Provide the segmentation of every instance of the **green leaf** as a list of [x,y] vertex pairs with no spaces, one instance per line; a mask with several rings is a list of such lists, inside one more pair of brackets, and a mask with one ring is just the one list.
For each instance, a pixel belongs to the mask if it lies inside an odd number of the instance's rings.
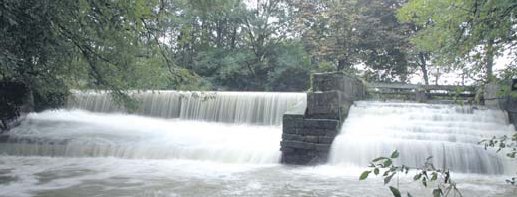
[[379,174],[379,168],[375,168],[374,170],[374,174],[377,175]]
[[391,191],[394,197],[401,197],[401,195],[400,191],[396,188],[392,186],[389,186],[389,188]]
[[432,175],[431,181],[433,181],[437,180],[438,174],[437,172],[433,172]]
[[433,193],[433,197],[441,197],[441,196],[443,193],[441,189],[439,188],[435,189],[434,189],[432,193]]
[[427,179],[424,177],[422,180],[422,184],[426,187],[427,187]]
[[408,191],[407,196],[408,197],[413,197]]
[[359,180],[363,180],[366,179],[371,172],[372,171],[364,171],[360,176]]
[[392,162],[392,160],[390,159],[386,159],[388,160],[385,160],[383,164],[385,166],[383,167],[387,167],[391,166]]
[[422,173],[425,177],[426,178],[428,179],[429,178],[426,170],[423,170]]
[[391,175],[384,178],[384,184],[387,184],[391,181],[392,177],[397,173],[395,173],[391,174]]
[[398,158],[399,154],[400,153],[396,150],[395,149],[391,155],[392,160],[393,159]]
[[383,175],[384,176],[388,176],[390,172],[391,171],[385,171]]
[[420,179],[422,175],[423,174],[419,173],[417,174],[413,177],[413,181],[414,179],[415,181]]

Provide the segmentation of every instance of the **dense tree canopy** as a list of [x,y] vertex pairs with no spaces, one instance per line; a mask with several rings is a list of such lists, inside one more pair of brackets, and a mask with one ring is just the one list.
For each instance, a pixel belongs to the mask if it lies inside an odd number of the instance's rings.
[[[515,21],[516,3],[510,0],[493,1],[489,0],[438,0],[434,1],[418,0],[329,0],[306,1],[302,0],[155,0],[111,1],[89,0],[68,1],[4,0],[0,5],[0,81],[21,81],[34,91],[36,100],[52,105],[58,105],[70,89],[110,89],[118,100],[129,100],[123,90],[132,89],[226,90],[271,91],[302,91],[307,90],[310,72],[339,71],[355,73],[370,81],[397,81],[406,82],[416,74],[422,77],[425,84],[430,82],[430,69],[439,66],[449,69],[463,69],[475,79],[490,79],[495,58],[503,52],[515,47],[516,26]],[[514,76],[516,70],[511,68],[503,71],[501,76],[508,77]]]
[[298,27],[307,49],[313,58],[314,62],[324,67],[329,64],[337,70],[354,70],[356,64],[365,64],[365,78],[373,80],[390,80],[406,81],[409,72],[408,55],[406,50],[408,46],[406,33],[408,26],[398,22],[395,16],[397,8],[401,6],[402,2],[397,0],[368,0],[364,1],[293,1],[292,5],[297,8],[298,18]]
[[111,89],[117,99],[127,99],[122,90],[132,88],[152,88],[163,82],[163,67],[160,59],[154,58],[153,47],[146,44],[144,22],[153,18],[152,8],[157,4],[149,1],[118,1],[108,2],[83,0],[79,1],[38,1],[34,0],[14,1],[6,0],[0,6],[0,15],[1,32],[0,46],[1,80],[21,81],[34,91],[36,102],[40,101],[52,105],[61,103],[64,95],[71,88],[88,88]]
[[516,44],[515,39],[517,35],[517,21],[515,17],[517,13],[517,2],[510,0],[438,0],[434,1],[420,0],[410,0],[403,8],[399,10],[398,16],[403,21],[411,21],[423,28],[412,38],[412,42],[421,50],[433,52],[441,64],[454,66],[462,68],[468,68],[472,78],[477,79],[484,79],[486,82],[494,78],[493,69],[495,57],[510,49],[515,49]]

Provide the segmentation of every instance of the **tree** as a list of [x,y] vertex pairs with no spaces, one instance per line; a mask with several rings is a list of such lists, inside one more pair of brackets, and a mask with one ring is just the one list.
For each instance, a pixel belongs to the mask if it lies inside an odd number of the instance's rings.
[[469,0],[465,1],[453,0],[439,0],[430,2],[425,0],[411,0],[398,11],[398,18],[405,22],[412,22],[424,28],[412,38],[412,42],[421,50],[433,52],[441,64],[456,68],[468,68],[473,72],[482,76],[470,76],[473,78],[487,82],[493,80],[494,76],[493,72],[494,58],[500,54],[507,48],[515,47],[514,39],[517,36],[515,15],[517,11],[517,5],[514,1],[508,0],[495,1],[491,0]]
[[365,69],[364,77],[369,80],[382,81],[406,81],[408,76],[411,72],[408,53],[409,44],[406,39],[408,35],[408,25],[397,22],[396,11],[401,5],[403,1],[395,0],[369,0],[363,1],[348,0],[344,1],[294,1],[290,4],[296,8],[296,24],[306,48],[314,63],[325,66],[329,63],[334,66],[335,70],[342,70],[348,72],[357,72],[354,66],[360,64],[364,65]]
[[[125,94],[125,90],[135,88],[162,88],[169,87],[174,81],[167,72],[163,57],[158,55],[160,50],[152,38],[155,32],[145,26],[157,18],[158,14],[154,9],[160,5],[158,1],[112,1],[108,2],[95,0],[65,1],[38,1],[30,0],[22,1],[6,0],[0,6],[0,22],[2,29],[0,43],[0,80],[22,82],[33,91],[36,105],[44,107],[58,107],[64,102],[70,88],[83,88],[106,89],[111,91],[115,99],[128,104],[131,99]],[[170,74],[187,76],[187,74],[169,68]]]
[[411,30],[410,24],[399,23],[396,17],[396,10],[402,6],[403,1],[397,0],[368,0],[364,1],[358,1],[361,9],[356,27],[355,27],[360,39],[359,45],[359,49],[362,61],[367,67],[376,72],[373,76],[369,73],[365,78],[380,81],[397,81],[406,82],[409,74],[411,74],[411,68],[415,66],[410,63],[411,53],[411,45],[407,40]]
[[[294,88],[287,87],[282,85],[278,88],[276,83],[269,80],[279,81],[275,80],[277,75],[290,76],[282,79],[283,83],[300,84],[292,81],[304,80],[308,81],[310,71],[305,51],[296,49],[303,47],[298,45],[299,39],[293,36],[288,36],[291,21],[290,8],[284,1],[274,0],[265,0],[255,1],[250,5],[241,0],[223,1],[199,1],[169,0],[164,7],[172,15],[161,18],[159,24],[166,27],[160,33],[161,37],[169,38],[160,46],[165,49],[167,57],[178,67],[190,70],[203,78],[209,89],[224,90],[280,90],[301,91],[307,88],[304,83]],[[296,67],[301,69],[295,72],[287,67],[292,68]],[[282,59],[289,60],[295,61],[283,61]]]
[[296,8],[296,17],[297,29],[303,40],[307,50],[315,63],[331,62],[335,67],[336,70],[346,70],[351,69],[353,65],[359,62],[358,50],[357,46],[359,41],[354,27],[357,21],[358,15],[358,9],[356,1],[294,1],[290,4]]

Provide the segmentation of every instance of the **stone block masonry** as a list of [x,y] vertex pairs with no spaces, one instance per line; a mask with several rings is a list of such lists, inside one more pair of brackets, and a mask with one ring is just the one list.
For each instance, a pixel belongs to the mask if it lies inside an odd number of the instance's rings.
[[484,103],[487,107],[495,109],[500,109],[506,111],[508,114],[509,121],[517,130],[517,79],[513,79],[506,84],[502,84],[492,83],[486,84],[484,88]]
[[22,83],[5,81],[0,81],[0,134],[4,132],[17,125],[21,119],[25,114],[32,111],[34,106],[32,94],[28,88]]
[[506,109],[505,109],[508,113],[510,122],[513,124],[516,129],[517,129],[517,79],[512,79],[510,90],[510,96],[507,97],[506,104]]
[[307,105],[305,109],[296,109],[283,115],[283,131],[281,145],[282,158],[281,162],[286,164],[311,165],[322,163],[327,161],[331,145],[334,139],[339,132],[342,123],[346,117],[349,109],[355,100],[359,100],[365,98],[365,88],[362,82],[359,80],[341,73],[319,73],[313,75],[312,82],[312,91],[307,93]]

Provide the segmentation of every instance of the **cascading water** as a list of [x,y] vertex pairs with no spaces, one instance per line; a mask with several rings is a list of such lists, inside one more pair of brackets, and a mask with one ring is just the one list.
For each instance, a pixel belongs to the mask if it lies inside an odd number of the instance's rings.
[[[271,164],[278,163],[280,155],[279,144],[281,133],[280,123],[282,114],[292,107],[305,104],[305,93],[229,92],[190,92],[160,91],[130,92],[140,103],[136,114],[150,117],[108,112],[124,112],[124,109],[114,104],[107,92],[96,92],[88,91],[74,93],[68,104],[68,110],[60,110],[29,114],[25,121],[10,132],[8,137],[0,138],[0,154],[27,156],[88,157],[110,157],[130,159],[175,159],[222,162],[227,163],[267,163]],[[94,112],[80,110],[86,109]]]
[[[306,93],[286,93],[264,92],[189,92],[167,91],[144,91],[142,92],[133,92],[130,94],[140,102],[135,114],[165,118],[177,118],[191,120],[201,120],[214,122],[241,123],[269,125],[281,125],[282,115],[290,108],[299,105],[305,105],[306,99]],[[85,91],[74,93],[68,103],[68,108],[77,108],[97,112],[123,112],[124,110],[113,102],[109,94],[104,91]]]
[[0,154],[36,156],[81,157],[111,157],[135,159],[182,159],[236,163],[276,163],[279,159],[278,143],[281,133],[279,127],[274,126],[232,125],[228,124],[149,118],[139,116],[115,114],[100,114],[77,110],[73,111],[58,110],[29,115],[21,125],[11,131],[6,143],[0,143]]
[[491,174],[501,174],[509,171],[506,159],[495,151],[485,150],[482,146],[477,144],[480,140],[496,136],[511,135],[514,129],[507,121],[507,116],[500,110],[479,109],[472,106],[408,103],[398,103],[361,101],[354,103],[340,133],[334,141],[331,149],[330,160],[331,165],[357,166],[362,167],[368,166],[370,160],[380,156],[387,156],[396,148],[400,153],[399,162],[408,166],[421,167],[428,156],[433,156],[432,161],[435,166],[440,168],[444,167],[457,172]]
[[[460,154],[468,153],[469,148],[484,157],[488,153],[474,148],[477,139],[486,136],[509,133],[510,127],[505,127],[504,117],[500,112],[420,104],[399,104],[358,102],[351,112],[342,134],[335,140],[335,145],[339,145],[342,137],[352,133],[345,128],[354,127],[364,129],[365,133],[355,133],[347,144],[354,148],[347,152],[334,146],[334,157],[331,164],[314,167],[295,167],[278,165],[280,155],[279,144],[281,133],[278,116],[297,100],[304,100],[304,96],[299,94],[253,93],[219,93],[206,103],[200,101],[201,97],[193,95],[180,96],[178,92],[162,91],[158,94],[144,93],[135,93],[142,101],[136,115],[121,113],[96,113],[101,112],[125,112],[115,106],[104,93],[76,93],[78,103],[70,103],[68,109],[57,110],[31,114],[7,136],[0,135],[0,196],[16,197],[41,196],[252,196],[392,196],[382,183],[375,180],[358,181],[358,176],[363,169],[344,167],[340,164],[365,167],[362,162],[390,151],[402,142],[409,142],[405,149],[400,149],[402,161],[421,160],[406,156],[416,153],[424,158],[425,150],[435,150],[425,144],[430,141],[444,144]],[[515,196],[512,188],[505,185],[503,176],[463,175],[453,174],[464,196]],[[414,121],[420,121],[426,127],[441,128],[439,122],[451,122],[449,127],[457,129],[459,134],[447,134],[421,129],[422,134],[406,132],[409,123],[402,124],[411,110]],[[416,196],[427,196],[431,192],[415,184],[410,177],[400,177],[400,186]],[[387,127],[370,148],[364,138],[373,132],[366,130],[374,124]],[[467,151],[457,150],[460,144],[466,145]],[[494,173],[501,171],[495,162]],[[385,116],[375,115],[375,108]],[[87,109],[96,112],[85,111],[73,108]],[[474,124],[472,116],[479,120]],[[479,167],[488,171],[491,167]],[[442,149],[437,147],[437,152],[441,153]],[[456,121],[437,121],[443,119]],[[471,135],[473,129],[478,133]],[[500,158],[494,155],[487,157]],[[448,158],[447,163],[453,160]]]

